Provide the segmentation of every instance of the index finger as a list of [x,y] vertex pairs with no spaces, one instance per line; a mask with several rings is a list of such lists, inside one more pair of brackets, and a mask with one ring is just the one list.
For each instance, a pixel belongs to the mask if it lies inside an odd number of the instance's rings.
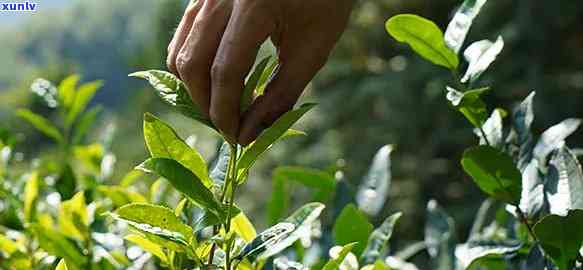
[[275,28],[275,21],[269,16],[270,12],[261,8],[259,3],[270,1],[236,1],[232,16],[228,24],[220,45],[211,70],[211,90],[210,117],[213,122],[231,142],[235,142],[238,135],[240,116],[240,101],[244,85],[245,77],[254,63],[259,48]]

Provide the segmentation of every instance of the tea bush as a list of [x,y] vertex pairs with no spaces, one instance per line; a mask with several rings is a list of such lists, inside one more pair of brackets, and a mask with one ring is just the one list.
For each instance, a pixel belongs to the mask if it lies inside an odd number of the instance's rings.
[[[462,154],[461,167],[488,197],[476,214],[468,239],[457,239],[455,222],[435,199],[427,202],[425,234],[420,241],[398,251],[389,244],[402,212],[392,214],[376,227],[372,224],[387,202],[391,181],[391,155],[394,145],[383,145],[372,159],[370,168],[355,191],[344,180],[342,170],[284,166],[276,168],[266,216],[271,227],[259,233],[235,200],[254,165],[266,151],[287,139],[306,134],[291,127],[316,104],[305,104],[285,114],[247,147],[223,140],[214,158],[204,157],[176,132],[171,126],[149,112],[144,115],[143,134],[150,156],[119,182],[111,179],[115,157],[110,148],[112,134],[108,133],[98,142],[87,144],[85,137],[101,109],[86,107],[100,86],[100,81],[77,85],[80,77],[72,75],[56,86],[39,78],[30,88],[47,106],[56,110],[60,120],[56,123],[30,110],[21,109],[16,114],[58,145],[58,155],[23,162],[15,150],[21,142],[8,130],[0,131],[0,191],[2,212],[0,216],[0,265],[4,269],[345,269],[417,269],[410,261],[424,252],[429,256],[432,269],[580,269],[582,264],[583,228],[583,175],[576,151],[566,145],[564,140],[580,126],[579,119],[568,119],[548,129],[538,137],[532,134],[534,91],[510,112],[500,107],[490,112],[482,97],[491,89],[479,85],[479,79],[503,49],[503,39],[474,41],[463,52],[465,63],[458,58],[472,23],[486,0],[466,0],[455,14],[444,34],[432,21],[413,14],[396,15],[386,22],[387,32],[398,41],[406,43],[418,54],[430,62],[451,71],[452,79],[444,95],[451,108],[461,113],[474,128],[479,144],[469,148]],[[220,133],[192,102],[185,86],[177,77],[165,71],[149,70],[129,75],[147,80],[163,102],[178,112]],[[267,57],[259,62],[248,77],[241,102],[243,110],[263,91],[277,65],[275,58]],[[290,192],[298,185],[308,188],[314,200],[290,212]],[[150,182],[143,174],[152,175],[158,180]],[[334,219],[320,217],[328,211]]]

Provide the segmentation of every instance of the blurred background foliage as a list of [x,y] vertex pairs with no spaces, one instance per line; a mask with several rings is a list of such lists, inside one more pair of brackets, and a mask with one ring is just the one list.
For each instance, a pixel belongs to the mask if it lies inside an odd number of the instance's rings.
[[[443,30],[459,0],[362,0],[357,3],[349,26],[327,65],[312,83],[303,98],[321,104],[300,125],[310,136],[291,140],[270,152],[270,158],[263,160],[239,199],[256,224],[266,225],[264,213],[272,170],[279,165],[300,165],[317,168],[342,168],[351,187],[357,187],[376,149],[385,144],[396,144],[393,160],[393,181],[390,198],[381,217],[398,210],[406,213],[397,229],[395,243],[402,245],[422,237],[426,201],[435,197],[455,218],[460,237],[465,237],[474,215],[484,196],[460,168],[459,161],[464,147],[477,141],[471,129],[461,115],[450,109],[445,99],[445,86],[449,77],[448,71],[427,64],[404,45],[394,41],[386,34],[384,23],[390,16],[400,13],[415,13],[436,21]],[[38,156],[50,158],[53,151],[42,136],[14,116],[15,107],[28,107],[48,117],[55,113],[40,106],[28,88],[33,78],[42,77],[57,82],[70,73],[80,73],[85,81],[104,80],[105,84],[94,101],[105,106],[99,125],[92,136],[98,138],[115,127],[111,150],[117,155],[116,173],[112,179],[117,180],[147,156],[142,138],[141,119],[145,111],[153,112],[177,126],[182,136],[194,135],[196,147],[210,160],[219,139],[193,122],[166,110],[142,82],[128,78],[126,74],[137,70],[163,68],[167,44],[186,4],[181,0],[103,1],[71,1],[40,3],[38,13],[24,18],[0,17],[0,60],[0,126],[18,132],[21,142],[19,148],[25,159]],[[535,134],[567,117],[583,118],[583,1],[516,0],[512,1],[490,1],[475,22],[467,40],[494,39],[501,32],[506,44],[502,54],[483,78],[482,84],[494,85],[487,98],[488,103],[509,109],[533,90],[537,90]],[[292,194],[293,209],[309,199],[301,190]],[[580,132],[569,138],[570,145],[583,145],[583,137]]]

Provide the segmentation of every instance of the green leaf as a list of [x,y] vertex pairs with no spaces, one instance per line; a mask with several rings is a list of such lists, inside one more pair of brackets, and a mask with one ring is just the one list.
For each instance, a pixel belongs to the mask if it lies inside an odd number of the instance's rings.
[[56,188],[60,195],[62,200],[67,200],[72,198],[75,193],[76,187],[76,178],[75,173],[72,168],[70,164],[65,164],[60,173],[57,179],[56,184]]
[[231,220],[232,227],[233,229],[244,241],[249,242],[253,240],[257,235],[255,228],[251,222],[243,212],[241,212]]
[[427,219],[425,227],[425,243],[429,254],[434,260],[434,269],[446,270],[447,269],[454,269],[455,261],[455,246],[456,242],[455,225],[453,220],[439,205],[435,200],[430,200],[427,205]]
[[96,106],[91,109],[83,114],[80,118],[74,130],[73,141],[72,139],[73,144],[80,144],[84,137],[87,133],[93,124],[94,124],[97,117],[104,109],[100,106]]
[[256,92],[256,90],[259,85],[260,80],[267,66],[272,58],[273,57],[269,56],[262,59],[255,67],[253,71],[247,80],[241,98],[241,112],[246,111],[253,101],[254,96]]
[[147,113],[144,116],[144,135],[147,147],[150,153],[153,158],[166,158],[175,160],[188,169],[198,177],[206,187],[212,186],[212,182],[209,178],[208,174],[207,165],[203,157],[195,150],[186,144],[170,126],[154,116],[154,115]]
[[455,108],[463,114],[470,122],[474,127],[479,128],[484,124],[488,116],[486,105],[482,100],[481,97],[484,94],[490,89],[486,87],[465,92],[460,92],[455,89],[448,86],[446,88],[448,92],[447,94],[447,98]]
[[36,114],[31,111],[27,109],[18,109],[16,113],[19,117],[25,120],[35,127],[39,131],[59,143],[63,143],[64,141],[63,136],[57,128],[53,125],[51,121],[47,119],[40,115]]
[[488,68],[494,61],[498,55],[502,50],[504,46],[504,41],[500,35],[494,43],[488,40],[483,40],[472,43],[464,52],[464,56],[469,64],[465,74],[460,81],[463,83],[470,81],[472,82],[479,78],[480,75],[488,69]]
[[468,149],[464,153],[461,163],[466,173],[470,175],[474,181],[480,188],[484,192],[496,199],[509,203],[517,203],[520,201],[521,187],[521,174],[515,166],[511,157],[504,153],[494,148],[487,146],[479,146]]
[[18,251],[19,250],[18,246],[16,242],[10,239],[6,236],[4,234],[0,234],[0,251],[1,251],[5,254],[7,254],[10,258],[10,255]]
[[299,183],[306,187],[314,190],[314,201],[325,202],[329,200],[336,188],[336,182],[333,175],[324,171],[314,169],[299,167],[284,166],[276,168],[273,174],[273,188],[270,200],[268,204],[268,215],[270,224],[274,224],[282,218],[288,209],[288,205],[287,204],[289,200],[288,186],[293,182]]
[[69,267],[68,267],[65,259],[61,259],[57,265],[55,269],[56,270],[69,270]]
[[286,134],[293,124],[297,122],[302,116],[315,106],[315,104],[305,104],[294,110],[287,112],[282,116],[270,127],[263,131],[253,143],[247,147],[238,162],[238,168],[239,174],[245,174],[258,158],[262,154],[268,150],[276,141]]
[[546,254],[551,257],[560,270],[571,270],[574,265],[580,249],[583,243],[583,218],[583,210],[571,210],[566,217],[555,215],[550,215],[545,217],[534,226],[534,231],[538,239]]
[[76,92],[75,89],[80,78],[77,74],[72,74],[64,79],[58,86],[58,94],[59,100],[66,110],[70,109],[75,100],[75,96]]
[[94,96],[97,90],[102,87],[103,83],[99,81],[82,84],[76,92],[74,102],[68,112],[65,121],[65,125],[69,126],[76,120],[79,114],[85,110],[88,104]]
[[86,264],[87,258],[83,255],[82,251],[74,242],[70,240],[62,233],[51,228],[35,224],[31,226],[31,229],[37,238],[40,248],[41,248],[48,253],[57,257],[64,258],[67,262],[69,266],[75,269],[81,269],[81,266]]
[[136,72],[129,75],[131,77],[135,77],[145,79],[148,81],[155,90],[157,95],[168,105],[175,109],[184,115],[197,121],[215,130],[217,130],[212,123],[192,101],[186,87],[183,82],[179,80],[176,76],[166,71],[154,70]]
[[139,203],[134,203],[119,208],[112,216],[116,219],[127,223],[143,234],[151,241],[178,252],[184,252],[189,250],[189,243],[193,240],[194,234],[190,227],[182,223],[172,210],[161,206]]
[[515,241],[508,241],[504,242],[500,241],[473,241],[459,245],[456,249],[456,256],[460,263],[463,269],[482,269],[478,268],[483,264],[493,260],[500,260],[511,257],[517,254],[520,249],[523,245],[522,243]]
[[357,247],[357,243],[351,243],[344,245],[336,258],[331,259],[326,263],[322,269],[325,270],[339,270],[342,263],[349,253],[353,250],[356,245]]
[[272,184],[272,188],[271,197],[267,205],[268,211],[268,223],[271,225],[275,224],[284,217],[285,214],[288,209],[290,200],[289,196],[288,187],[289,183],[282,178],[275,178]]
[[290,246],[302,237],[310,237],[306,233],[311,234],[310,228],[313,222],[318,218],[325,207],[322,203],[309,203],[297,210],[290,216],[283,221],[273,226],[260,234],[243,248],[243,250],[239,256],[241,258],[248,257],[252,260],[258,259],[266,259],[274,255],[279,253]]
[[445,42],[449,48],[451,48],[455,53],[459,52],[463,44],[467,34],[474,20],[487,0],[465,0],[452,19],[447,27],[446,32],[444,36]]
[[273,59],[264,70],[257,84],[256,90],[256,96],[260,96],[264,94],[266,88],[269,81],[273,76],[277,69],[279,65],[279,61],[278,61],[277,57],[273,57]]
[[102,193],[112,201],[115,207],[120,207],[132,203],[146,203],[147,199],[145,197],[138,193],[130,190],[126,187],[120,186],[109,186],[103,185],[97,187],[97,191]]
[[451,51],[445,44],[442,32],[434,22],[419,16],[411,14],[400,14],[389,19],[386,23],[386,28],[389,34],[398,41],[409,44],[415,52],[427,60],[437,65],[453,70],[457,68],[459,64],[459,60],[455,52]]
[[221,190],[225,182],[227,174],[228,167],[231,157],[231,151],[229,143],[223,142],[220,148],[216,158],[211,167],[210,176],[217,190]]
[[361,184],[356,195],[356,201],[358,206],[362,211],[371,216],[376,216],[382,209],[387,199],[391,181],[391,174],[390,170],[391,164],[390,156],[394,148],[392,145],[386,145],[379,149],[374,158],[367,174],[361,182]]
[[569,210],[578,209],[583,209],[583,172],[580,163],[570,150],[565,145],[557,150],[551,159],[545,183],[545,192],[549,205],[550,213],[563,216],[567,214]]
[[152,158],[147,160],[136,168],[148,173],[154,173],[166,179],[179,191],[188,197],[194,202],[205,210],[210,212],[218,218],[222,219],[225,217],[225,213],[219,202],[215,198],[213,194],[203,183],[200,179],[189,170],[176,161],[171,159],[163,158]]
[[333,234],[336,244],[343,245],[350,243],[355,242],[358,243],[354,249],[355,256],[360,256],[364,250],[369,237],[373,229],[373,225],[368,220],[365,214],[360,211],[354,204],[348,204],[341,212],[337,218],[333,230]]
[[86,206],[85,197],[83,192],[79,192],[69,200],[62,202],[59,208],[59,226],[61,231],[67,235],[71,237],[81,241],[88,240],[89,236],[88,234],[89,218]]
[[162,264],[166,264],[168,263],[168,259],[164,251],[161,246],[149,240],[148,239],[136,234],[127,235],[124,239],[138,246],[143,250],[152,254],[160,259]]
[[39,176],[37,172],[33,172],[30,176],[26,182],[25,186],[24,195],[24,216],[26,222],[33,222],[36,218],[36,208],[39,195],[39,189],[40,181]]
[[263,255],[263,254],[271,250],[291,234],[295,228],[294,224],[286,222],[282,222],[275,225],[266,230],[261,233],[254,239],[249,243],[244,246],[240,254],[236,258],[240,260],[247,258],[254,262],[258,256],[267,257]]
[[377,260],[374,264],[369,264],[360,269],[362,270],[392,270],[381,260]]
[[551,127],[544,132],[540,137],[533,151],[533,155],[541,164],[545,164],[548,156],[551,152],[560,147],[564,144],[564,140],[573,133],[577,130],[581,123],[581,119],[566,119],[560,123]]
[[402,215],[403,213],[399,212],[388,217],[379,227],[374,230],[370,236],[366,247],[360,259],[365,263],[373,263],[378,260],[382,259],[381,256],[383,256],[388,247],[391,236],[392,236],[394,227]]

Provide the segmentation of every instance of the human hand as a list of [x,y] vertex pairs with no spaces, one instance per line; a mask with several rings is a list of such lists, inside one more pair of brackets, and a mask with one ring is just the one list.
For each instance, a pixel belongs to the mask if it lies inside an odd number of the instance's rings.
[[[246,145],[253,141],[265,127],[269,126],[283,114],[292,108],[309,82],[326,62],[329,54],[345,28],[354,0],[199,0],[188,7],[168,48],[167,64],[169,69],[183,80],[188,88],[192,99],[230,141]],[[253,65],[260,46],[267,38],[271,38],[278,50],[279,64],[277,72],[268,85],[264,95],[257,98],[245,112],[240,113],[240,101],[246,76]]]

